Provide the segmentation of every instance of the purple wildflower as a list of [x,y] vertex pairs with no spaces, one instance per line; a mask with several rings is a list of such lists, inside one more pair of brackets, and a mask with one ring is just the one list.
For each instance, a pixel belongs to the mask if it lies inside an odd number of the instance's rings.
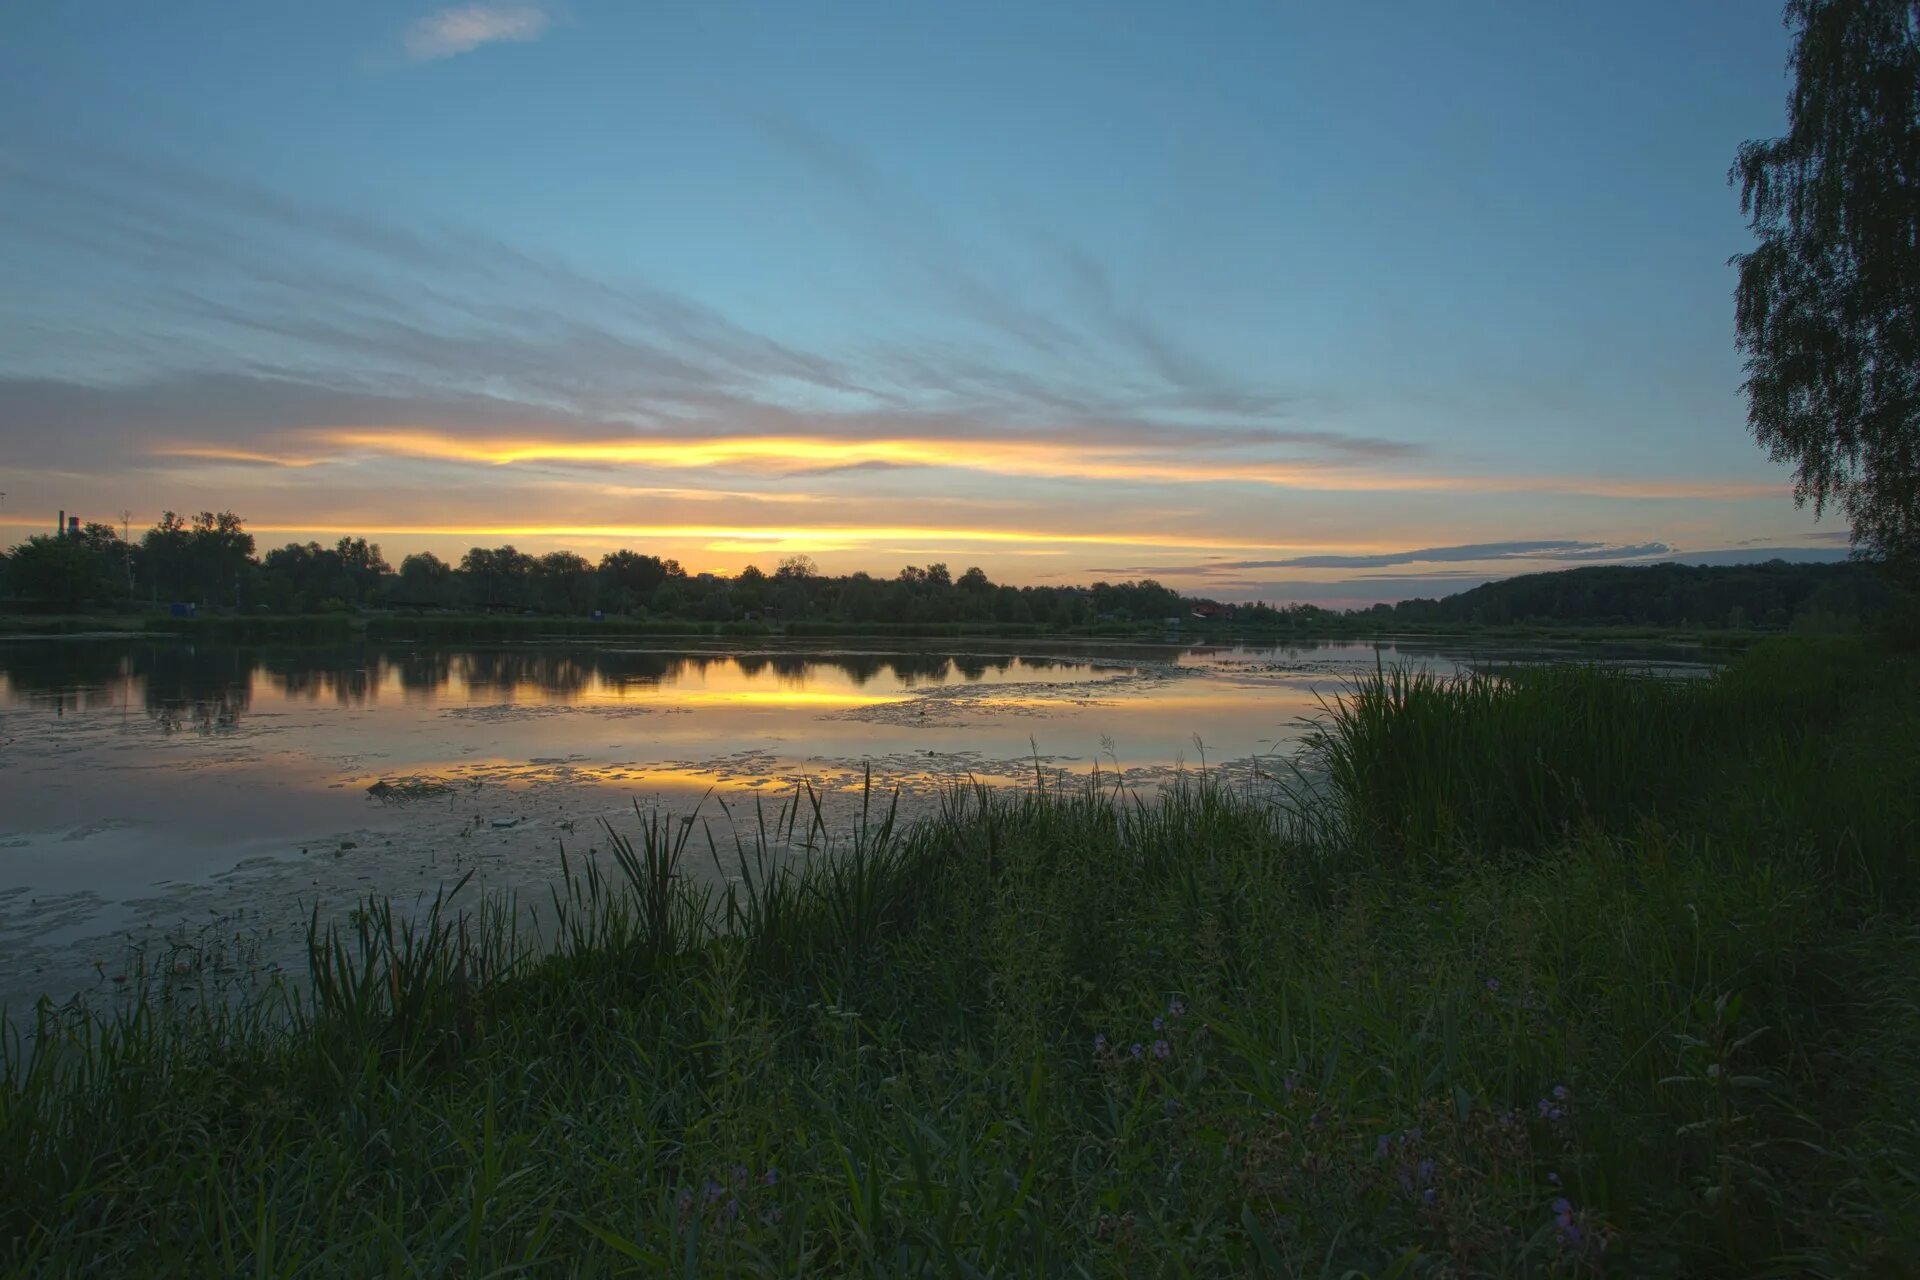
[[1382,1134],[1377,1140],[1375,1154],[1376,1159],[1384,1159],[1388,1155],[1390,1146],[1390,1137]]
[[1485,980],[1485,989],[1490,992],[1496,993],[1500,990],[1501,986],[1499,979],[1495,977],[1490,977]]
[[1436,1189],[1429,1187],[1423,1190],[1422,1195],[1423,1202],[1430,1205],[1436,1202],[1437,1194]]
[[777,1168],[769,1166],[763,1175],[761,1180],[764,1185],[768,1186],[772,1186],[776,1184],[778,1180]]
[[1549,1172],[1547,1175],[1547,1180],[1549,1184],[1556,1187],[1560,1185],[1561,1179],[1557,1172]]
[[1095,1035],[1093,1039],[1093,1049],[1096,1054],[1104,1054],[1108,1049],[1108,1042],[1103,1033]]
[[705,1184],[703,1195],[704,1203],[709,1206],[717,1202],[725,1189],[717,1182],[710,1179]]
[[1186,1012],[1184,1004],[1178,997],[1174,997],[1169,1003],[1167,1012],[1169,1016],[1177,1017],[1182,1016]]
[[1164,1039],[1159,1039],[1152,1044],[1152,1052],[1156,1059],[1165,1060],[1170,1056],[1170,1044]]
[[739,1206],[738,1197],[730,1197],[723,1209],[722,1216],[727,1221],[732,1221],[738,1214]]
[[1554,1099],[1561,1101],[1566,1101],[1570,1096],[1570,1091],[1566,1085],[1557,1085],[1550,1091]]
[[1140,1043],[1136,1042],[1130,1046],[1130,1054],[1133,1058],[1137,1059],[1141,1057],[1144,1051],[1143,1047]]
[[1163,1017],[1157,1016],[1152,1021],[1152,1029],[1157,1032],[1162,1031],[1165,1025]]
[[1563,1242],[1572,1245],[1577,1245],[1581,1242],[1582,1234],[1575,1222],[1572,1205],[1565,1197],[1555,1198],[1552,1203],[1557,1231]]

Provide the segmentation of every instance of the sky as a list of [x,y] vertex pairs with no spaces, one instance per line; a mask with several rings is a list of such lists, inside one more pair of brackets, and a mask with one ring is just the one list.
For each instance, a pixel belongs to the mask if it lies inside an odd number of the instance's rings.
[[1783,128],[1787,37],[1772,3],[1066,3],[542,3],[6,5],[0,22],[0,545],[52,527],[58,511],[142,528],[166,510],[234,509],[267,545],[365,534],[390,556],[510,542],[525,551],[641,549],[724,574],[805,553],[830,573],[940,561],[1035,585],[1149,576],[1212,597],[1366,604],[1574,564],[1841,557],[1846,531],[1793,506],[1789,470],[1758,451],[1746,430],[1728,258],[1751,243],[1725,175],[1739,142]]

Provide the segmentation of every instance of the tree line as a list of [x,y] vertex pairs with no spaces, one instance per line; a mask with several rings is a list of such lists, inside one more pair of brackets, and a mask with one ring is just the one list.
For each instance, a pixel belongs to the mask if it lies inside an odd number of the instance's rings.
[[1514,577],[1439,599],[1420,598],[1341,612],[1306,604],[1228,603],[1183,594],[1152,579],[1076,586],[1015,586],[993,583],[978,566],[954,575],[944,563],[905,567],[889,578],[861,572],[828,577],[805,555],[788,556],[768,572],[752,564],[731,576],[687,572],[676,560],[622,548],[593,561],[570,551],[529,554],[510,546],[472,548],[454,562],[424,551],[390,565],[378,544],[359,537],[284,545],[256,555],[255,538],[233,512],[204,512],[188,517],[169,512],[132,542],[104,523],[85,524],[75,535],[31,537],[0,557],[0,598],[54,610],[190,603],[213,612],[304,614],[414,609],[584,617],[596,611],[611,616],[717,622],[750,620],[912,624],[972,623],[1067,628],[1200,617],[1258,630],[1321,630],[1363,627],[1561,624],[1773,629],[1850,624],[1890,608],[1897,589],[1866,563],[1808,564],[1597,566]]
[[107,525],[91,522],[72,535],[30,537],[0,558],[0,592],[14,600],[73,611],[92,605],[193,603],[198,609],[299,614],[406,608],[585,616],[598,610],[609,615],[727,621],[758,618],[920,623],[983,622],[1069,627],[1104,621],[1156,621],[1180,615],[1188,606],[1179,593],[1152,580],[1056,587],[995,585],[978,566],[954,575],[945,563],[905,567],[892,577],[823,575],[807,555],[788,556],[769,572],[751,564],[733,576],[688,572],[675,560],[624,548],[594,561],[568,550],[533,555],[511,546],[471,548],[455,562],[424,551],[391,565],[376,542],[345,536],[333,544],[291,543],[256,555],[255,538],[233,512],[203,512],[187,518],[170,511],[134,541]]
[[1439,599],[1413,599],[1367,612],[1409,626],[1430,624],[1508,626],[1534,623],[1744,629],[1834,629],[1879,615],[1893,606],[1897,589],[1876,566],[1860,562],[1798,563],[1776,560],[1748,565],[1702,566],[1668,563],[1640,566],[1593,566],[1507,578]]

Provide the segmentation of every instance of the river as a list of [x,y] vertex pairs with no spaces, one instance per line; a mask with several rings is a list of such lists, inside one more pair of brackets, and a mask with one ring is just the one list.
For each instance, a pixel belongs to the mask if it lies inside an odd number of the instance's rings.
[[[721,849],[810,783],[835,827],[855,822],[867,797],[915,817],[958,781],[1015,786],[1100,772],[1111,782],[1145,792],[1201,767],[1238,786],[1272,785],[1323,699],[1380,662],[1450,673],[1478,663],[1557,660],[1570,652],[1387,641],[1278,647],[949,641],[930,648],[887,642],[702,649],[653,645],[238,647],[141,640],[0,642],[0,1005],[112,983],[133,945],[232,932],[258,964],[285,963],[311,909],[333,918],[366,893],[413,897],[472,870],[476,889],[544,894],[560,867],[559,851],[598,851],[603,821],[632,829],[636,807],[692,816]],[[1698,670],[1672,654],[1586,651],[1579,657]]]

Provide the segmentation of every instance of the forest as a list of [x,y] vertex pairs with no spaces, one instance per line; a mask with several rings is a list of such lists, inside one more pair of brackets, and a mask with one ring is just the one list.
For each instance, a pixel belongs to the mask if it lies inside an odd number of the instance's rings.
[[1048,629],[1197,620],[1251,630],[1568,625],[1748,630],[1841,629],[1882,614],[1894,604],[1897,589],[1869,563],[1765,563],[1729,566],[1597,566],[1512,577],[1445,596],[1338,611],[1299,601],[1226,601],[1186,594],[1152,579],[1055,586],[997,585],[977,566],[955,573],[944,563],[903,567],[892,575],[826,575],[804,554],[784,557],[769,571],[750,564],[732,576],[688,572],[674,559],[622,548],[594,560],[567,550],[534,555],[509,546],[471,548],[455,562],[421,551],[390,565],[380,546],[360,537],[283,545],[260,553],[242,518],[230,512],[168,513],[135,540],[102,523],[87,523],[69,534],[33,536],[0,557],[0,604],[17,612],[120,612],[192,606],[195,613],[303,615],[402,611],[699,621],[919,625],[968,624]]

